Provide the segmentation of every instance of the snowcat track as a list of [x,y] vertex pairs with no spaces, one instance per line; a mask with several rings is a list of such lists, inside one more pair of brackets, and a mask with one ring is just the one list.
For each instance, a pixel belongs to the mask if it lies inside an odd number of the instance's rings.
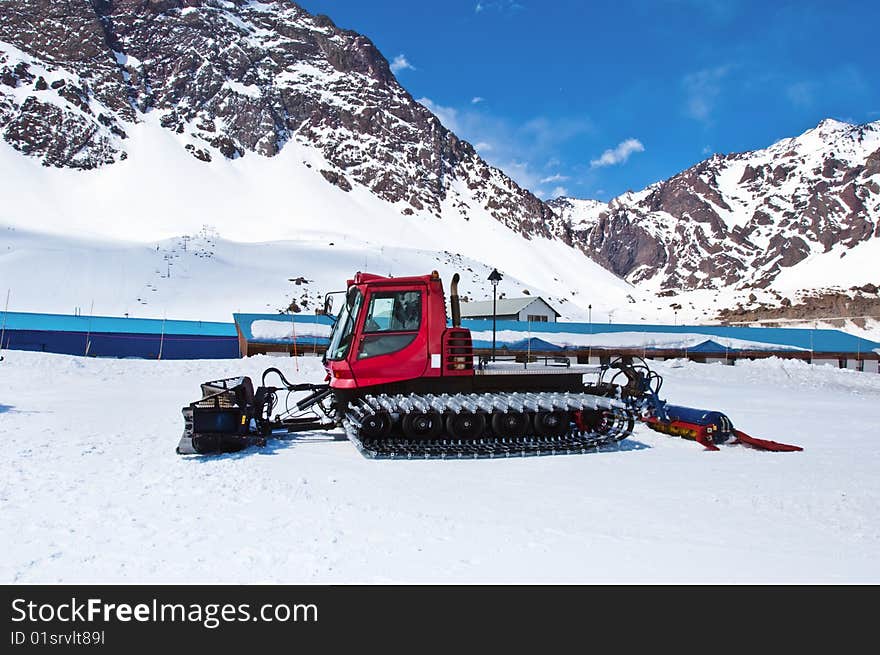
[[[535,392],[510,394],[396,395],[368,396],[351,404],[343,419],[343,426],[347,436],[365,457],[373,459],[476,459],[581,454],[615,444],[631,435],[637,418],[636,413],[618,401],[585,393],[550,393]],[[533,414],[539,412],[601,412],[605,420],[601,430],[592,431],[572,423],[563,434],[554,436],[531,434],[512,436],[488,435],[473,439],[459,439],[447,435],[432,439],[410,439],[396,436],[380,439],[363,438],[359,428],[371,414],[384,413],[392,417],[414,412],[429,412],[445,415],[463,412],[484,413],[488,419],[495,413],[512,411]]]

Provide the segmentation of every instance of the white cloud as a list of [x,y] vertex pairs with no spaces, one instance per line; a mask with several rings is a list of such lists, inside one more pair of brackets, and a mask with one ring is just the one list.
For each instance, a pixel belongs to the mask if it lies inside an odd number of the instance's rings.
[[445,127],[460,136],[459,131],[460,126],[458,120],[458,112],[455,108],[442,106],[432,101],[431,98],[423,97],[416,100],[421,104],[434,113]]
[[472,98],[471,103],[474,104],[478,104],[485,101],[484,97],[476,96]]
[[399,54],[394,58],[390,64],[390,67],[393,73],[397,73],[401,71],[409,69],[412,70],[416,70],[416,68],[409,62],[404,54]]
[[562,186],[555,186],[550,192],[549,197],[555,198],[568,195],[568,191],[566,187]]
[[712,150],[711,146],[707,145],[702,149],[702,154],[706,155],[711,154],[712,154]]
[[625,163],[633,153],[642,152],[645,150],[644,146],[638,139],[630,138],[622,142],[612,149],[605,150],[599,158],[591,161],[590,164],[592,168],[596,168]]
[[816,84],[809,82],[798,82],[793,84],[788,85],[785,90],[787,96],[790,102],[797,107],[807,108],[813,105],[814,97],[814,93],[816,89]]
[[595,133],[595,124],[586,116],[555,118],[537,117],[522,123],[512,122],[508,118],[494,114],[469,102],[459,107],[443,106],[426,97],[417,100],[437,116],[443,125],[459,137],[472,143],[479,154],[488,164],[501,170],[520,185],[540,196],[547,196],[542,191],[567,180],[565,167],[557,155],[557,149],[568,143],[579,135]]
[[580,116],[573,118],[559,118],[549,119],[545,117],[538,117],[530,120],[521,125],[517,130],[523,138],[531,141],[535,149],[545,152],[565,143],[578,136],[595,132],[595,124],[588,117]]
[[502,159],[498,157],[493,157],[489,163],[502,171],[522,187],[532,191],[540,196],[541,192],[538,188],[540,184],[540,174],[535,171],[528,162],[515,159]]
[[703,122],[708,122],[717,99],[721,92],[721,82],[730,70],[730,66],[720,66],[715,68],[705,69],[686,75],[682,81],[685,91],[686,98],[685,109],[689,116]]
[[489,0],[487,1],[478,1],[474,8],[475,13],[480,13],[491,10],[499,12],[511,12],[525,9],[525,6],[515,0]]

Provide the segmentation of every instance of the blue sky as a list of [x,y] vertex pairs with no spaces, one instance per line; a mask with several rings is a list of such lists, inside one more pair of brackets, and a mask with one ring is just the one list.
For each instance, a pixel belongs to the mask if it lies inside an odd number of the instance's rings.
[[728,153],[764,147],[781,138],[798,135],[827,116],[856,123],[880,120],[880,2],[790,2],[782,0],[623,0],[599,2],[568,0],[450,0],[443,2],[417,2],[397,0],[301,0],[305,10],[329,15],[337,25],[368,35],[391,63],[401,84],[417,99],[433,109],[448,128],[475,145],[482,156],[543,198],[560,195],[607,200],[629,189],[637,190],[691,166],[715,152]]

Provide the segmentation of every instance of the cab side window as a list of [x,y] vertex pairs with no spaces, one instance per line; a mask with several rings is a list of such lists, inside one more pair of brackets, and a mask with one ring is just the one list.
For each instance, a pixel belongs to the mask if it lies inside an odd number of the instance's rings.
[[397,292],[378,292],[371,295],[363,330],[364,334],[358,356],[359,359],[390,353],[402,349],[414,341],[421,325],[422,309],[422,293],[418,291],[401,291]]

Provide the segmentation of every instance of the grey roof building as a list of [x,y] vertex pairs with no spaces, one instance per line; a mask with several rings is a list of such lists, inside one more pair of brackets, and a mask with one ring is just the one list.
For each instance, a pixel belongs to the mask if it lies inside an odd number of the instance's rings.
[[[503,298],[497,300],[497,320],[507,320],[541,322],[554,322],[561,315],[541,297],[524,297],[522,298]],[[493,315],[493,300],[474,302],[461,302],[461,317],[469,319],[491,319]]]

